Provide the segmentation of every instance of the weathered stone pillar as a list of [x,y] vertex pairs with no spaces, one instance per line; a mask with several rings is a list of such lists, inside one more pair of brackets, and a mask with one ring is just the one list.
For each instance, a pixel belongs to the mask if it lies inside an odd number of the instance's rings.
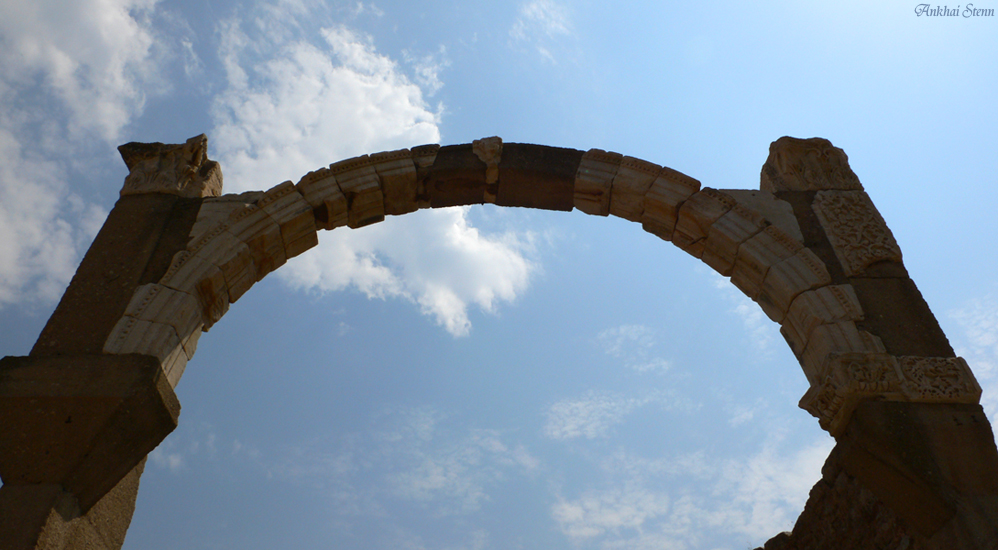
[[138,354],[112,355],[104,353],[106,341],[140,285],[157,282],[167,270],[175,253],[184,249],[203,197],[221,194],[221,173],[218,164],[206,158],[207,139],[202,134],[181,145],[131,143],[118,148],[130,170],[120,198],[84,258],[63,297],[28,357],[6,357],[0,360],[0,528],[0,550],[120,549],[130,522],[145,457],[176,427],[180,407],[159,357]]
[[[823,139],[802,140],[785,137],[773,143],[762,171],[761,188],[792,204],[808,248],[825,263],[834,285],[852,289],[858,303],[857,314],[842,315],[856,324],[822,325],[805,347],[796,335],[783,331],[804,366],[812,387],[800,402],[838,442],[826,464],[824,474],[790,536],[782,535],[767,543],[766,548],[841,548],[845,540],[835,532],[865,533],[860,540],[849,540],[849,548],[998,549],[998,459],[992,429],[979,403],[981,390],[964,360],[958,358],[902,263],[901,249],[849,165],[845,154]],[[863,498],[880,503],[869,504],[865,517],[860,510]]]

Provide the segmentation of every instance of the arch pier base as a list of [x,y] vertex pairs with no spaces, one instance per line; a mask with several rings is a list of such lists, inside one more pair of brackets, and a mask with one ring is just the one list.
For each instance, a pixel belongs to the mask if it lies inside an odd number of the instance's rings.
[[207,158],[207,138],[202,135],[177,145],[130,143],[119,148],[130,171],[120,197],[30,354],[0,361],[0,550],[120,549],[124,541],[146,456],[176,427],[180,408],[174,390],[200,338],[257,281],[317,243],[317,229],[355,228],[423,208],[487,203],[623,217],[681,248],[729,279],[777,323],[811,386],[799,402],[837,441],[793,531],[774,536],[763,549],[998,549],[998,455],[991,426],[979,403],[981,390],[965,360],[957,357],[903,264],[901,250],[840,149],[823,139],[781,138],[771,145],[758,190],[714,189],[672,169],[596,148],[587,152],[486,139],[455,146],[428,145],[340,161],[265,191],[223,196],[220,167]]

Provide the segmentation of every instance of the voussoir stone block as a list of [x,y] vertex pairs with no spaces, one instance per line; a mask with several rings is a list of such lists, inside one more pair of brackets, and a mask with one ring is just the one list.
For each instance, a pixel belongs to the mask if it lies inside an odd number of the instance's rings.
[[501,138],[497,137],[489,137],[473,141],[472,145],[472,149],[477,158],[486,165],[484,194],[483,198],[483,202],[491,204],[495,204],[497,199],[500,173],[499,166],[503,149],[503,143]]
[[758,213],[770,224],[777,227],[796,240],[804,243],[804,238],[792,204],[787,201],[777,197],[772,192],[757,190],[729,189],[721,190],[732,197],[742,206]]
[[805,375],[812,385],[819,383],[826,376],[829,362],[835,355],[854,353],[870,353],[879,354],[887,352],[881,340],[876,336],[868,332],[858,329],[854,321],[843,321],[842,322],[822,324],[813,329],[800,360]]
[[192,293],[198,301],[205,330],[207,330],[227,312],[230,301],[224,275],[218,267],[208,261],[185,250],[175,254],[171,265],[159,283],[175,290]]
[[710,188],[705,188],[690,196],[679,209],[679,214],[671,242],[696,258],[701,258],[704,249],[707,235],[712,225],[738,203],[734,199],[720,191]]
[[644,201],[645,195],[662,171],[662,166],[634,157],[624,156],[611,183],[610,194],[609,213],[616,216],[635,222],[640,222],[644,211]]
[[738,248],[734,265],[732,269],[731,282],[751,299],[757,298],[762,289],[765,278],[771,266],[793,256],[803,249],[804,245],[775,226],[769,225],[760,232],[743,242]]
[[723,276],[730,276],[732,272],[737,255],[737,250],[741,244],[764,229],[768,225],[765,220],[760,214],[737,203],[732,209],[720,217],[709,229],[704,245],[704,250],[701,259]]
[[348,225],[348,203],[331,171],[327,168],[321,168],[304,175],[296,185],[299,192],[314,210],[317,228],[329,230]]
[[813,330],[819,325],[847,321],[859,321],[865,317],[852,285],[829,285],[817,289],[803,292],[792,302],[783,323],[782,329],[795,355],[800,357]]
[[563,211],[571,211],[574,207],[574,192],[575,178],[584,152],[572,149],[513,143],[505,143],[503,147],[502,157],[499,166],[499,184],[496,204],[500,206],[511,206]]
[[417,201],[417,172],[412,153],[408,148],[399,150],[377,153],[370,156],[371,162],[380,180],[383,194],[384,206],[386,215],[399,215],[415,211],[419,208]]
[[461,205],[480,204],[485,203],[486,185],[485,180],[487,165],[476,155],[472,144],[442,146],[437,152],[431,169],[425,183],[425,190],[432,208],[437,208]]
[[645,194],[641,219],[642,228],[646,231],[656,235],[665,240],[671,241],[675,230],[680,206],[691,196],[699,191],[701,186],[699,181],[673,169],[664,166],[660,173]]
[[431,207],[431,202],[429,192],[427,189],[427,182],[432,171],[438,154],[441,148],[440,144],[425,144],[411,149],[412,157],[414,163],[416,167],[417,177],[417,190],[416,201],[418,208],[427,208]]
[[316,221],[311,207],[289,180],[267,191],[256,203],[276,223],[279,228],[285,259],[289,259],[302,253],[318,244]]
[[770,149],[769,156],[762,168],[760,189],[768,192],[789,191],[808,191],[832,189],[841,190],[863,190],[859,179],[849,166],[847,156],[842,149],[836,148],[828,140],[821,138],[800,139],[785,136],[772,143]]
[[379,179],[376,171],[371,163],[368,154],[358,157],[344,160],[330,165],[329,170],[335,177],[340,189],[347,201],[348,226],[356,228],[382,221],[385,215],[383,195]]
[[770,267],[765,276],[761,291],[757,297],[757,301],[767,315],[776,322],[781,323],[795,298],[803,292],[831,284],[832,280],[823,262],[809,248],[803,248],[794,255]]
[[192,293],[179,291],[160,284],[146,284],[137,288],[123,315],[141,320],[160,323],[172,326],[181,340],[201,325],[201,309],[197,299]]
[[575,179],[574,192],[574,207],[587,214],[603,216],[609,215],[610,209],[610,198],[612,182],[623,159],[623,155],[598,149],[591,149],[582,156]]
[[130,353],[126,355],[69,355],[34,357],[5,357],[0,360],[0,427],[0,477],[5,485],[57,483],[77,497],[81,511],[86,512],[124,477],[177,426],[180,405],[162,370],[158,358]]

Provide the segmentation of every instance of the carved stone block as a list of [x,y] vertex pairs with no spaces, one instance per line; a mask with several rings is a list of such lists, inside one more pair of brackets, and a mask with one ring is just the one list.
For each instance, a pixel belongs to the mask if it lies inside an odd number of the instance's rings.
[[201,203],[195,223],[190,232],[190,245],[202,236],[222,223],[226,223],[229,217],[235,210],[248,207],[256,202],[264,193],[260,191],[252,191],[239,194],[229,194],[207,198]]
[[279,227],[286,259],[294,257],[317,245],[317,230],[312,208],[304,199],[291,182],[287,181],[269,190],[257,203]]
[[809,248],[803,248],[794,255],[770,267],[764,279],[761,291],[757,297],[757,301],[764,311],[773,320],[781,324],[791,303],[800,293],[827,285],[831,283],[831,277],[822,261]]
[[411,149],[412,158],[417,170],[417,188],[416,201],[418,208],[430,208],[431,204],[429,192],[426,188],[426,182],[441,148],[440,144],[428,144],[415,147]]
[[127,195],[153,193],[166,193],[190,198],[219,196],[222,190],[222,173],[218,163],[207,158],[207,137],[203,134],[189,139],[183,144],[143,143],[132,142],[117,148],[130,172],[126,177],[121,195]]
[[866,193],[861,191],[821,191],[816,194],[812,206],[847,276],[859,276],[872,264],[882,261],[902,262],[901,251],[890,230]]
[[264,209],[254,205],[248,208],[238,210],[231,215],[225,228],[226,232],[245,244],[249,251],[253,262],[256,281],[261,280],[264,276],[282,266],[287,260],[282,234],[280,227],[268,214]]
[[525,144],[509,143],[503,145],[502,159],[500,165],[500,177],[496,204],[502,206],[511,206],[564,211],[571,211],[574,207],[574,188],[576,175],[584,152],[573,149],[559,148]]
[[156,322],[172,326],[181,340],[201,326],[201,309],[197,299],[191,293],[183,292],[158,284],[146,284],[137,288],[123,315],[145,321]]
[[599,149],[591,149],[583,155],[576,176],[574,190],[574,204],[576,208],[587,214],[605,216],[609,215],[611,186],[623,156],[617,153],[604,151]]
[[778,198],[771,192],[758,190],[728,189],[720,190],[732,197],[741,205],[760,214],[768,223],[777,227],[791,237],[801,242],[805,241],[792,206],[789,202]]
[[764,229],[767,224],[761,215],[737,203],[731,210],[723,215],[711,226],[706,239],[702,260],[723,276],[730,276],[737,256],[738,247],[744,242]]
[[734,207],[737,203],[734,199],[715,189],[705,188],[690,196],[679,209],[676,227],[672,237],[672,243],[679,247],[697,258],[702,256],[706,238],[711,226],[720,218]]
[[902,356],[898,358],[903,382],[903,391],[908,400],[922,402],[979,403],[982,390],[965,360],[959,357],[928,357]]
[[835,355],[829,362],[827,373],[817,384],[812,384],[801,400],[799,406],[818,418],[820,426],[834,436],[842,433],[853,411],[861,400],[872,398],[898,400],[903,398],[901,392],[901,381],[898,375],[897,361],[892,356],[882,353],[846,353]]
[[881,340],[873,334],[858,329],[854,322],[849,321],[830,323],[817,326],[812,331],[801,359],[801,364],[805,374],[812,385],[819,383],[826,376],[829,362],[837,355],[847,353],[885,353],[886,350]]
[[172,326],[167,324],[141,320],[126,315],[122,317],[112,330],[103,348],[104,353],[119,355],[135,353],[156,357],[165,368],[168,359],[175,360],[178,352],[184,356],[182,345],[176,332]]
[[796,355],[801,356],[811,334],[816,327],[825,324],[846,321],[857,321],[863,319],[863,311],[851,285],[829,285],[817,289],[801,293],[792,303],[784,320],[781,332],[783,332]]
[[502,139],[498,137],[490,137],[473,141],[472,145],[472,149],[475,155],[486,165],[485,182],[485,190],[483,199],[485,203],[495,204],[497,199],[498,191],[498,185],[500,174],[499,168],[503,147]]
[[227,312],[229,304],[228,290],[225,282],[224,275],[217,266],[193,254],[189,250],[176,253],[170,267],[158,283],[173,289],[193,294],[199,303],[204,330],[207,330]]
[[848,164],[848,158],[842,149],[836,148],[828,140],[820,138],[803,139],[783,137],[771,144],[769,156],[762,169],[760,189],[768,192],[787,191],[805,191],[830,189],[845,190],[863,190],[859,180]]
[[383,195],[377,174],[367,155],[341,161],[330,165],[330,171],[335,177],[341,191],[346,199],[348,210],[348,225],[352,228],[356,228],[382,221],[385,216]]
[[641,222],[644,207],[644,196],[662,171],[662,167],[656,164],[629,156],[624,156],[611,184],[609,210],[610,214],[635,222]]
[[369,156],[381,183],[386,215],[399,215],[415,211],[419,208],[417,201],[417,172],[412,153],[407,148],[395,151],[377,153]]
[[644,198],[641,221],[644,230],[656,235],[665,240],[671,241],[675,230],[680,206],[691,196],[699,191],[701,186],[700,181],[667,167],[663,167],[661,171],[646,193]]
[[794,239],[778,228],[771,225],[742,243],[738,248],[731,276],[731,282],[751,299],[756,299],[760,292],[767,273],[771,266],[791,257],[804,248],[803,244]]

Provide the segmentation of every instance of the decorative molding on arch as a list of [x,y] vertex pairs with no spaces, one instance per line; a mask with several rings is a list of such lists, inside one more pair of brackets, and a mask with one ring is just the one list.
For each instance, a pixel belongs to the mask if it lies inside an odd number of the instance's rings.
[[[618,216],[679,247],[730,280],[774,321],[799,361],[810,386],[799,404],[839,441],[792,537],[778,535],[765,548],[834,548],[837,525],[834,514],[857,504],[834,495],[842,475],[851,495],[870,495],[885,511],[888,528],[914,534],[919,548],[993,548],[998,546],[998,451],[979,403],[981,390],[965,360],[956,356],[903,265],[900,247],[848,164],[846,154],[826,140],[781,138],[771,145],[758,190],[713,189],[680,172],[647,161],[597,149],[587,151],[512,143],[493,137],[455,146],[428,145],[341,160],[265,191],[221,195],[221,168],[207,157],[207,138],[200,135],[180,145],[128,144],[119,148],[130,170],[120,199],[28,358],[6,357],[0,365],[0,514],[0,544],[8,537],[17,549],[89,548],[95,532],[105,548],[121,548],[145,457],[176,425],[180,407],[174,393],[202,333],[209,330],[255,282],[316,245],[318,229],[357,228],[417,210],[479,203]],[[87,419],[84,430],[65,427],[64,415]],[[104,277],[113,267],[122,282],[109,291]],[[898,548],[909,548],[906,535],[896,535]]]

